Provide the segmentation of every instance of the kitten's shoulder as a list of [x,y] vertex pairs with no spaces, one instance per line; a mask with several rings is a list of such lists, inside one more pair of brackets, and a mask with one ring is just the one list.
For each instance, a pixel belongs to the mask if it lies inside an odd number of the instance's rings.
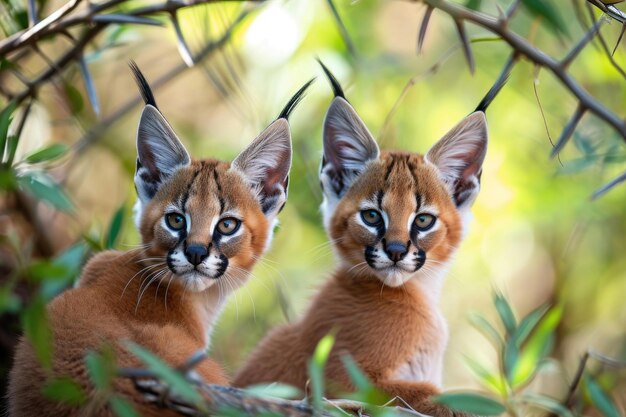
[[77,287],[84,287],[92,285],[101,281],[111,274],[111,272],[118,273],[125,269],[131,268],[135,265],[135,261],[138,257],[137,253],[132,251],[121,251],[109,250],[107,251],[99,252],[88,260],[77,283]]

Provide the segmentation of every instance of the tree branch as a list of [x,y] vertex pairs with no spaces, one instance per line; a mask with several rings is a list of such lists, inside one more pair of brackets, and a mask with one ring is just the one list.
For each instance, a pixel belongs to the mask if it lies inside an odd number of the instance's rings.
[[583,107],[613,127],[622,137],[626,142],[626,124],[623,120],[608,109],[582,88],[574,78],[570,76],[560,62],[545,53],[532,45],[525,39],[516,33],[508,29],[506,25],[491,16],[464,7],[446,0],[419,0],[431,7],[441,10],[457,20],[469,21],[498,35],[516,51],[534,63],[547,69],[561,81],[579,101]]

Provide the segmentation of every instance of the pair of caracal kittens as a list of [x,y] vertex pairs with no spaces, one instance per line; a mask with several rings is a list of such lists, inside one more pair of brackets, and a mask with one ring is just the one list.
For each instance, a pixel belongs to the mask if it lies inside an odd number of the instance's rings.
[[[324,198],[322,207],[324,223],[338,255],[340,265],[317,294],[305,315],[297,322],[275,328],[265,337],[231,383],[219,364],[207,359],[195,369],[207,383],[244,387],[259,383],[283,382],[303,389],[307,381],[307,363],[321,337],[335,330],[335,342],[326,367],[326,376],[333,388],[332,396],[353,388],[340,357],[349,353],[377,388],[422,413],[437,416],[462,415],[430,400],[441,384],[443,356],[447,338],[447,326],[438,306],[443,278],[463,235],[464,219],[477,194],[488,135],[483,107],[464,119],[425,154],[380,151],[370,132],[346,99],[335,77],[323,66],[336,95],[325,116],[320,177]],[[285,204],[292,151],[288,118],[312,81],[301,87],[278,117],[231,163],[210,159],[193,161],[158,108],[149,87],[138,68],[131,65],[146,104],[139,123],[135,183],[138,196],[136,219],[142,238],[142,248],[125,252],[109,251],[94,256],[85,267],[77,288],[66,291],[49,304],[48,313],[53,335],[53,363],[51,372],[39,366],[32,345],[24,338],[18,347],[11,375],[9,398],[11,416],[79,416],[84,411],[47,400],[40,391],[50,377],[68,376],[78,382],[91,397],[97,391],[86,372],[85,355],[108,344],[114,352],[118,368],[140,367],[140,361],[126,349],[125,340],[144,346],[172,366],[180,366],[198,350],[208,347],[214,324],[226,300],[224,296],[245,282],[252,267],[268,248],[276,218]],[[132,402],[142,416],[177,415],[145,401],[128,379],[114,379],[114,390]],[[114,415],[107,403],[92,413],[98,416]],[[150,286],[151,295],[142,297]]]

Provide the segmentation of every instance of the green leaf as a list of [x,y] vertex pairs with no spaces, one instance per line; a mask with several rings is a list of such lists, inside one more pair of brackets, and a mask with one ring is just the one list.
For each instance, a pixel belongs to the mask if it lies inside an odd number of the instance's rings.
[[457,392],[455,393],[444,393],[433,397],[433,401],[447,406],[453,409],[484,416],[499,415],[506,411],[506,407],[496,400],[478,393],[468,392]]
[[584,380],[586,389],[588,390],[593,405],[606,417],[620,417],[621,415],[614,402],[606,391],[595,381],[591,375],[587,374]]
[[118,396],[113,396],[109,399],[109,403],[115,414],[119,417],[141,417],[135,410],[131,404],[125,399]]
[[518,348],[513,341],[509,340],[506,345],[503,354],[504,365],[504,369],[506,377],[509,382],[513,381],[515,373],[518,363],[520,352]]
[[32,344],[36,355],[43,368],[50,369],[52,364],[52,335],[49,328],[45,304],[43,300],[39,297],[35,297],[22,313],[22,326],[26,336]]
[[518,347],[522,345],[527,339],[544,316],[549,309],[550,308],[549,304],[543,304],[531,312],[521,320],[519,325],[514,333],[512,338]]
[[38,199],[43,201],[60,210],[65,211],[71,211],[74,207],[64,192],[47,174],[40,172],[29,172],[18,178],[18,183],[26,190]]
[[169,385],[171,390],[185,400],[197,405],[202,404],[202,398],[190,382],[188,382],[181,373],[171,368],[160,359],[144,348],[130,341],[126,341],[125,345],[129,351],[133,353],[138,358],[159,378]]
[[8,129],[11,121],[11,117],[16,107],[16,103],[12,100],[0,113],[0,162],[4,161],[4,157],[8,136]]
[[18,312],[22,304],[21,298],[14,294],[12,285],[5,285],[0,288],[0,314],[7,312],[14,313]]
[[68,377],[61,377],[50,380],[46,383],[42,389],[43,395],[49,399],[73,406],[79,406],[85,403],[86,397],[82,387],[74,380]]
[[517,325],[515,316],[508,302],[502,294],[498,292],[494,292],[494,302],[496,309],[508,335],[511,335],[515,332]]
[[312,400],[313,406],[316,410],[321,410],[322,406],[322,398],[324,394],[324,369],[326,362],[334,344],[335,337],[332,332],[322,338],[318,343],[312,357],[309,362],[309,375],[311,383]]
[[504,342],[502,338],[496,329],[481,315],[476,313],[472,313],[469,317],[470,323],[486,337],[494,346],[496,350],[500,350],[503,346]]
[[564,164],[558,168],[558,174],[565,175],[569,175],[578,173],[586,170],[592,167],[597,161],[591,156],[586,156],[584,157],[575,159],[564,162]]
[[7,166],[12,166],[13,162],[19,142],[19,138],[15,135],[8,135],[6,142],[5,162]]
[[35,282],[43,282],[47,280],[66,280],[68,273],[66,266],[55,264],[50,261],[44,260],[42,261],[36,261],[29,265],[26,270],[25,273],[28,278]]
[[33,152],[27,155],[24,159],[27,162],[32,164],[37,163],[54,160],[59,158],[67,152],[69,148],[66,144],[53,144]]
[[277,383],[270,384],[259,384],[250,386],[245,388],[246,391],[254,395],[265,397],[269,396],[272,397],[287,399],[301,398],[303,394],[301,390],[293,386],[287,384]]
[[13,169],[4,169],[0,166],[0,190],[15,190],[17,183],[16,178]]
[[573,142],[576,148],[582,153],[586,156],[594,155],[595,151],[595,148],[590,138],[585,135],[581,134],[577,132],[574,132],[573,137]]
[[77,243],[70,247],[62,253],[55,258],[54,263],[62,266],[74,276],[79,273],[82,267],[85,257],[87,253],[87,249],[83,243]]
[[572,413],[569,410],[556,400],[550,397],[544,396],[542,395],[525,393],[521,395],[519,399],[523,402],[541,409],[549,411],[558,415],[562,417],[574,417]]
[[466,363],[474,375],[478,378],[482,385],[494,393],[502,396],[506,396],[506,386],[501,375],[495,373],[488,370],[476,361],[468,357],[465,357]]
[[547,312],[536,326],[534,331],[519,353],[519,359],[516,364],[510,380],[511,384],[514,389],[523,385],[531,379],[538,369],[539,364],[551,351],[554,339],[554,332],[559,324],[562,313],[562,306],[556,306]]
[[64,89],[69,106],[71,111],[74,115],[78,114],[82,112],[84,108],[84,101],[82,95],[78,89],[72,85],[68,83],[64,84]]
[[84,244],[80,243],[72,246],[53,260],[44,263],[45,267],[49,269],[43,273],[37,272],[40,267],[28,269],[32,273],[31,278],[40,282],[40,293],[46,300],[50,300],[60,293],[73,283],[79,275],[83,260],[86,255],[86,248]]
[[531,14],[545,19],[547,26],[557,34],[562,33],[567,35],[568,33],[567,27],[561,16],[560,12],[554,6],[550,0],[522,0],[522,4],[528,9]]
[[351,356],[348,354],[343,354],[341,359],[347,371],[351,381],[357,390],[364,391],[369,390],[372,386],[371,382],[369,381],[367,377],[362,371]]
[[106,242],[106,248],[110,249],[114,247],[118,239],[123,224],[125,208],[123,204],[115,213],[111,221],[107,235]]
[[482,0],[467,0],[466,4],[465,2],[465,7],[469,9],[475,10],[479,10],[482,2]]
[[353,399],[369,404],[383,404],[388,402],[389,397],[375,387],[349,354],[344,354],[341,358],[343,364],[347,371],[352,383],[356,388],[356,392],[347,396]]
[[111,348],[100,349],[102,350],[99,352],[91,351],[86,354],[85,358],[85,362],[90,379],[99,390],[104,391],[109,388],[115,375],[115,370],[116,368],[114,354]]

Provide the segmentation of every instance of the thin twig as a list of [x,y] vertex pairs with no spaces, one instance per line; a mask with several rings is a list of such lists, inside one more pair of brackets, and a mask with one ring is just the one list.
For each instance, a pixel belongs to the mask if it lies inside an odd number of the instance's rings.
[[326,0],[330,8],[334,18],[343,40],[346,45],[351,56],[355,58],[357,55],[356,49],[342,19],[341,18],[335,5],[333,0]]
[[[101,137],[102,132],[128,113],[134,107],[142,102],[141,96],[136,95],[121,106],[113,113],[94,126],[88,131],[82,137],[74,146],[77,155],[82,154],[87,148]],[[227,43],[236,27],[251,13],[253,9],[249,9],[240,13],[225,31],[220,38],[208,44],[193,57],[194,62],[199,62],[206,59]],[[165,74],[151,83],[151,88],[156,91],[159,88],[182,73],[189,68],[184,62],[170,70]]]
[[615,129],[626,142],[626,123],[618,116],[607,108],[581,87],[579,83],[561,66],[560,62],[545,53],[531,44],[524,38],[500,24],[499,20],[486,14],[470,10],[458,4],[445,0],[420,0],[425,4],[443,11],[455,19],[471,22],[498,35],[520,54],[536,64],[552,72],[560,81],[578,100],[582,106]]
[[[626,73],[620,65],[615,61],[613,54],[609,49],[608,45],[600,32],[598,32],[597,36],[603,50],[609,61],[612,65],[620,74],[626,80]],[[601,22],[603,20],[597,20],[593,12],[592,6],[588,3],[586,3],[591,20],[594,22],[594,27],[597,22]]]

